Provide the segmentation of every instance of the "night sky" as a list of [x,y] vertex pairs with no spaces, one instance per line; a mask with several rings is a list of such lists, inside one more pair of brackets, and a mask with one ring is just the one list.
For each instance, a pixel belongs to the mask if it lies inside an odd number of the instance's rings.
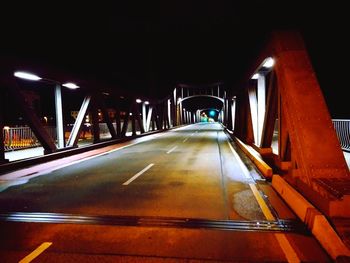
[[160,98],[168,95],[176,83],[205,84],[216,82],[224,82],[227,89],[234,93],[244,74],[253,62],[270,31],[282,29],[295,29],[301,32],[305,40],[314,67],[333,118],[350,118],[350,111],[347,107],[349,98],[344,95],[349,86],[349,81],[345,78],[348,74],[349,48],[349,18],[345,4],[336,6],[334,1],[310,1],[188,1],[114,1],[110,3],[99,1],[93,3],[65,4],[61,1],[50,1],[34,4],[30,0],[25,4],[15,3],[11,6],[3,6],[0,10],[0,26],[1,32],[0,55],[12,55],[18,58],[33,60],[40,64],[64,70],[83,79],[93,79],[146,96]]

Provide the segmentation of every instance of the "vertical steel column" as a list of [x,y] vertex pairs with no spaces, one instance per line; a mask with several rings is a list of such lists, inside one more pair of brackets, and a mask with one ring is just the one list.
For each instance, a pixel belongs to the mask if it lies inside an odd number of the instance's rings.
[[121,132],[121,137],[125,137],[127,132],[129,122],[130,114],[130,108],[130,107],[126,109],[128,110],[126,110],[123,122],[123,126]]
[[258,144],[258,116],[257,99],[256,90],[255,86],[251,86],[248,88],[249,102],[250,110],[252,122],[253,132],[254,136],[254,140],[255,144]]
[[142,120],[141,119],[139,110],[138,105],[136,102],[135,107],[135,116],[139,126],[140,132],[141,134],[145,133],[144,125]]
[[231,109],[232,123],[232,130],[236,129],[235,128],[235,119],[236,115],[235,117],[236,111],[236,98],[233,98],[232,103]]
[[100,130],[99,123],[98,110],[96,98],[95,96],[92,100],[91,111],[92,119],[93,127],[92,125],[93,131],[93,143],[97,143],[100,142]]
[[4,113],[3,104],[3,96],[0,96],[0,164],[3,163],[7,162],[8,160],[5,159],[5,153],[4,136],[4,124],[3,111]]
[[147,133],[148,130],[147,125],[147,115],[146,106],[145,102],[142,102],[142,121],[144,129]]
[[173,92],[173,98],[172,107],[173,111],[172,109],[173,121],[172,123],[173,127],[174,127],[178,125],[177,110],[177,89],[175,88]]
[[118,139],[120,136],[121,138],[121,126],[120,113],[120,109],[116,108],[116,131]]
[[[137,135],[136,130],[136,113],[137,115],[136,108],[136,102],[133,102],[132,107],[132,113],[131,117],[132,123],[132,136],[136,136]],[[134,99],[133,101],[135,101]]]
[[220,89],[218,85],[217,90],[217,95],[220,99]]
[[263,128],[265,115],[266,107],[266,94],[265,79],[265,75],[261,74],[260,73],[257,82],[257,115],[258,113],[257,120],[258,123],[257,128],[257,136],[258,134],[256,145],[260,145]]
[[56,126],[57,140],[57,144],[58,148],[63,148],[65,147],[64,128],[63,122],[62,103],[62,97],[61,86],[60,84],[56,84],[55,87],[55,102],[56,122]]
[[169,98],[167,101],[167,114],[168,120],[167,118],[168,122],[168,128],[171,128],[172,121],[171,110],[171,101]]

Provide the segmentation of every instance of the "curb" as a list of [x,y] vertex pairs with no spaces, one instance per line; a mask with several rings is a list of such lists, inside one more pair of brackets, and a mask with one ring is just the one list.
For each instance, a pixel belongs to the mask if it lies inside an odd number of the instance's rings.
[[236,137],[232,136],[234,140],[242,150],[254,163],[262,174],[268,178],[272,178],[272,187],[289,206],[308,228],[321,245],[334,260],[346,257],[350,257],[350,250],[343,242],[325,216],[310,203],[278,174],[273,174],[272,168],[262,160],[262,159],[255,150],[246,145]]

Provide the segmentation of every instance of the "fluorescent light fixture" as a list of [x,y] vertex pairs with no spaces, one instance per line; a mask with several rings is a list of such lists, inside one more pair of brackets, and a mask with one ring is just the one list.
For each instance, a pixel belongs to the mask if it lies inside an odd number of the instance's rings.
[[14,76],[22,79],[37,81],[41,79],[39,76],[26,72],[24,72],[18,71],[14,73]]
[[145,105],[149,105],[149,101],[145,101]]
[[274,59],[270,57],[269,57],[266,59],[265,60],[263,64],[263,67],[268,68],[274,67],[273,66],[275,62]]
[[255,79],[254,80],[259,78],[259,73],[255,73],[251,78],[251,79]]
[[140,99],[136,99],[136,103],[141,103],[143,101]]
[[65,83],[61,85],[63,86],[70,89],[77,89],[80,87],[73,83],[68,82],[70,83]]

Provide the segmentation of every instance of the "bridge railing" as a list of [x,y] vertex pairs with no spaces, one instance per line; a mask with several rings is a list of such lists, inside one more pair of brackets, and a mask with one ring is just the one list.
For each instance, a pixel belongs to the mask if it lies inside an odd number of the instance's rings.
[[350,151],[350,119],[333,119],[332,121],[337,135],[340,143],[343,150],[348,151]]
[[[37,147],[41,145],[39,141],[34,134],[30,127],[26,126],[14,127],[10,127],[6,126],[3,130],[4,145],[5,151],[9,151],[28,148]],[[51,136],[56,140],[56,136],[55,127],[46,127],[46,129],[50,135]]]

